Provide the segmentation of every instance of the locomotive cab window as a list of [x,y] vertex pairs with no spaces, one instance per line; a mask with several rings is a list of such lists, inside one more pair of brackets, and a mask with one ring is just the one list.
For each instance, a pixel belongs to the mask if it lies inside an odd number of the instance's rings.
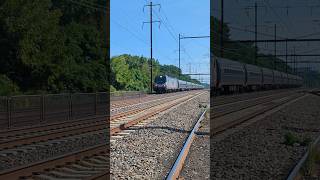
[[155,82],[158,84],[164,84],[166,81],[166,76],[159,76],[155,78]]

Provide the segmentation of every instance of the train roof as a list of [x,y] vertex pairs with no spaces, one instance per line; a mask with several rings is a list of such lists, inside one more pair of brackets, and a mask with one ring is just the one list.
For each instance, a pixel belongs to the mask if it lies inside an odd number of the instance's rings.
[[275,70],[264,67],[257,66],[256,65],[248,64],[241,62],[228,59],[219,57],[213,57],[218,60],[220,64],[225,65],[244,65],[252,67],[256,66],[256,67],[261,68],[265,71],[268,70],[268,71],[272,71],[275,73],[273,74],[280,75],[285,74],[292,75],[297,78],[300,79],[304,79],[301,77],[293,74],[287,73],[280,71]]
[[159,75],[155,77],[165,76],[166,78],[177,79],[179,83],[180,82],[185,82],[190,83],[195,85],[199,85],[203,86],[201,84],[191,83],[193,82],[181,80],[177,78],[169,76],[165,74],[161,75]]

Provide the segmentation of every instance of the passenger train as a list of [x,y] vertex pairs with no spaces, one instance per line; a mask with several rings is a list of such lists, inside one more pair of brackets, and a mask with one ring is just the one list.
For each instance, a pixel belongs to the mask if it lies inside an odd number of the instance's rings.
[[201,85],[181,80],[180,80],[176,78],[165,75],[160,75],[156,77],[155,76],[154,89],[156,93],[162,93],[178,91],[194,90],[198,89],[202,89],[205,87]]
[[[213,82],[211,85],[211,89],[216,95],[237,92],[252,91],[272,89],[283,88],[300,87],[303,83],[303,79],[300,77],[292,74],[288,74],[283,72],[253,65],[243,63],[223,58],[214,57],[212,65],[211,72]],[[205,87],[198,84],[180,80],[166,75],[160,75],[155,78],[154,89],[157,93],[163,93],[168,92],[189,90],[202,89]]]
[[254,65],[246,64],[240,62],[234,61],[228,59],[213,57],[213,66],[211,72],[212,72],[213,84],[211,84],[211,90],[213,90],[215,94],[226,93],[247,91],[251,91],[263,89],[285,88],[294,87],[300,87],[303,83],[303,79],[300,77],[295,75],[260,67]]

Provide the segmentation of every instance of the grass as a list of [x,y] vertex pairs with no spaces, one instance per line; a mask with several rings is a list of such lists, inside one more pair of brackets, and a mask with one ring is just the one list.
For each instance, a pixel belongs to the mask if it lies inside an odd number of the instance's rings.
[[315,170],[316,170],[316,164],[319,164],[320,160],[320,154],[319,147],[311,147],[310,145],[308,152],[309,150],[309,152],[308,156],[301,169],[300,172],[303,176],[311,176],[313,175]]
[[285,140],[284,144],[292,146],[293,144],[298,143],[299,143],[299,140],[297,136],[290,132],[286,133],[284,136]]
[[303,146],[307,146],[311,144],[312,140],[312,139],[308,137],[304,137],[301,141],[301,139],[297,137],[298,136],[290,132],[287,132],[284,136],[285,141],[284,142],[285,145],[293,146],[295,143],[300,145]]

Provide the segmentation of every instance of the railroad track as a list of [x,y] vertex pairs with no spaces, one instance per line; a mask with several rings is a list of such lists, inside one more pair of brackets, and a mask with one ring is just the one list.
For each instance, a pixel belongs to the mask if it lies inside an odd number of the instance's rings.
[[[61,138],[69,136],[72,136],[84,133],[92,132],[107,129],[107,121],[104,121],[108,117],[103,116],[101,117],[96,117],[96,120],[87,119],[75,121],[67,122],[63,122],[34,127],[21,128],[17,129],[13,129],[9,131],[4,131],[0,132],[0,155],[1,153],[1,149],[8,149],[32,143]],[[167,101],[170,101],[183,96],[185,95],[177,95],[142,103],[140,103],[141,107],[139,107],[136,105],[132,105],[132,108],[118,113],[114,113],[110,119],[111,124],[118,124],[123,122],[123,118],[134,115],[164,103]],[[114,132],[114,130],[111,131]]]
[[201,92],[192,93],[187,95],[180,96],[179,98],[171,99],[169,102],[168,100],[161,102],[157,101],[157,104],[155,105],[151,108],[147,108],[131,116],[127,116],[123,118],[116,121],[111,121],[110,125],[111,129],[111,140],[116,139],[120,136],[124,135],[128,132],[132,131],[130,128],[134,126],[139,126],[137,127],[143,126],[149,122],[145,121],[152,117],[173,107],[191,100],[192,99],[203,94],[205,92],[199,91]]
[[[291,102],[295,101],[305,95],[304,93],[298,93],[294,91],[290,93],[286,92],[281,92],[275,95],[267,95],[260,97],[256,97],[251,99],[243,100],[231,103],[227,103],[215,106],[211,109],[213,117],[210,118],[211,122],[209,123],[214,123],[214,128],[210,130],[210,134],[214,135],[219,134],[260,115],[264,114]],[[193,129],[186,140],[174,164],[167,175],[166,179],[179,179],[181,171],[183,168],[186,159],[190,150],[191,145],[195,136],[195,132],[199,129],[200,124],[204,117],[205,111],[198,120]],[[244,113],[241,115],[235,113],[242,112]],[[233,116],[230,121],[226,120]],[[246,113],[243,111],[250,111]],[[221,122],[217,122],[218,119]]]
[[[78,121],[57,123],[43,126],[15,129],[5,132],[0,132],[0,159],[8,157],[8,153],[12,156],[21,153],[28,153],[38,147],[52,147],[88,136],[100,136],[106,133],[110,133],[113,137],[125,134],[129,131],[131,127],[138,126],[142,126],[146,123],[147,119],[153,116],[192,99],[201,94],[201,91],[193,91],[195,92],[183,93],[159,99],[154,99],[150,101],[142,103],[138,105],[133,104],[118,108],[114,112],[110,119],[111,126],[109,130],[106,125],[105,117],[97,117],[93,120],[83,119]],[[26,177],[32,179],[47,179],[62,178],[95,179],[104,178],[108,175],[101,171],[103,168],[107,169],[105,160],[108,160],[107,154],[109,154],[107,147],[110,147],[105,143],[98,143],[85,148],[79,148],[81,150],[50,157],[49,159],[43,159],[13,168],[11,167],[0,172],[0,179],[16,179],[20,177]],[[101,164],[100,168],[91,165],[96,163]],[[91,172],[90,176],[86,176],[87,172]],[[85,162],[79,164],[79,162]]]
[[64,179],[68,178],[79,179],[107,179],[109,175],[109,172],[107,172],[109,164],[109,158],[108,156],[109,152],[107,144],[100,144],[93,147],[83,149],[78,151],[48,159],[38,162],[19,167],[5,171],[0,173],[0,179],[19,179],[21,178],[26,179]]
[[201,115],[199,119],[197,121],[189,135],[186,140],[176,160],[168,174],[166,178],[168,180],[179,179],[180,174],[181,170],[182,172],[183,166],[190,150],[191,146],[192,143],[194,139],[202,121],[205,117],[205,115],[207,111],[207,108]]
[[[0,159],[9,159],[14,156],[23,153],[29,154],[38,148],[47,148],[66,145],[67,147],[69,141],[72,142],[91,136],[101,137],[99,136],[107,137],[109,132],[111,135],[118,133],[124,129],[129,127],[158,113],[185,101],[201,93],[199,92],[191,92],[187,96],[183,94],[176,95],[139,104],[143,107],[135,107],[131,110],[122,112],[111,116],[110,121],[115,122],[124,117],[130,116],[131,120],[121,124],[113,125],[109,131],[105,120],[87,121],[77,121],[66,123],[61,123],[38,127],[31,127],[23,129],[17,129],[0,133]],[[87,179],[97,179],[106,178],[109,174],[105,173],[108,168],[106,161],[110,159],[105,155],[109,154],[107,138],[100,140],[99,143],[91,145],[85,148],[81,148],[77,151],[69,151],[72,153],[52,154],[52,156],[37,160],[0,170],[0,179],[17,179],[22,177],[26,177],[30,179],[59,179],[64,178]]]
[[320,96],[320,90],[318,89],[314,89],[310,91],[310,93],[315,95]]
[[247,93],[230,95],[213,97],[213,100],[211,106],[217,106],[232,103],[248,100],[255,98],[260,98],[260,97],[272,95],[281,93],[294,92],[301,92],[304,90],[298,89],[289,89],[283,90],[285,89],[279,89],[281,90],[276,90],[264,91]]
[[144,102],[145,103],[149,101],[158,100],[166,97],[175,96],[181,94],[185,94],[189,93],[185,91],[183,92],[170,93],[164,94],[156,94],[148,95],[140,97],[129,99],[119,100],[115,101],[111,101],[111,110],[121,108],[132,105],[137,104]]
[[214,134],[218,134],[223,132],[231,128],[249,120],[253,118],[263,114],[285,104],[295,100],[303,96],[305,93],[296,93],[292,92],[292,93],[283,94],[279,94],[256,100],[248,101],[244,104],[235,106],[227,111],[225,107],[224,110],[215,112],[213,108],[213,118],[211,123],[213,123],[213,128],[210,133]]

